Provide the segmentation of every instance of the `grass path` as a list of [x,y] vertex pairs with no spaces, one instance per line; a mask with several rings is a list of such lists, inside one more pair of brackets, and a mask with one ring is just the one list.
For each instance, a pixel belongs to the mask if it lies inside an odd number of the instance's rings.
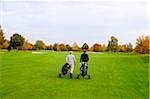
[[79,71],[80,66],[79,64],[80,52],[74,52],[77,59],[77,64],[74,71],[73,79],[69,79],[68,75],[60,79],[57,77],[62,65],[65,63],[65,58],[68,52],[49,52],[45,54],[34,54],[30,51],[22,52],[11,51],[10,53],[3,51],[0,55],[0,99],[148,99],[149,89],[149,55],[143,55],[124,53],[107,53],[101,54],[89,53],[90,58],[89,67],[89,73],[91,76],[90,80],[82,78],[78,80],[75,78]]

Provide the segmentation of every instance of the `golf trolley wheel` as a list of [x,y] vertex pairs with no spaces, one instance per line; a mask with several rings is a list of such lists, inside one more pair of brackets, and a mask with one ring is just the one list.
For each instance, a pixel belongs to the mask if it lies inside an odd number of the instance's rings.
[[77,79],[79,79],[79,73],[77,76]]
[[88,79],[90,79],[90,75],[88,75]]
[[59,73],[59,78],[61,78],[61,73]]

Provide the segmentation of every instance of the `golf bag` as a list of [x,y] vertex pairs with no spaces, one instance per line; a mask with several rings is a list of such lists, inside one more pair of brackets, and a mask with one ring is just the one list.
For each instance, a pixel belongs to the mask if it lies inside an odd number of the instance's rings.
[[69,69],[70,69],[70,65],[67,63],[65,63],[62,67],[61,72],[59,74],[59,79],[61,76],[61,74],[66,75]]
[[82,62],[81,65],[80,70],[80,74],[77,75],[77,78],[78,80],[80,75],[83,77],[89,76],[88,77],[90,80],[90,75],[88,75],[87,71],[88,69],[87,62]]

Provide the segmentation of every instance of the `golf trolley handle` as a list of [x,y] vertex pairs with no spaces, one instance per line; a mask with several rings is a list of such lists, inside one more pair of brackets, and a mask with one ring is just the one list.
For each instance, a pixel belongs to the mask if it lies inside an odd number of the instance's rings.
[[87,64],[89,62],[80,62],[83,64]]

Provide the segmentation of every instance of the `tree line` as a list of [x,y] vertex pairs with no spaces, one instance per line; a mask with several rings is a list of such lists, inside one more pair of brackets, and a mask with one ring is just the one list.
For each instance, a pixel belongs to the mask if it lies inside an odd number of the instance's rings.
[[42,40],[38,40],[33,44],[27,41],[23,36],[18,33],[14,33],[10,38],[10,41],[6,39],[5,38],[4,33],[1,27],[0,25],[0,49],[8,49],[9,52],[11,49],[26,50],[46,50],[63,51],[81,51],[85,49],[85,50],[97,52],[103,52],[107,51],[116,52],[137,52],[143,54],[147,53],[148,55],[150,52],[150,36],[140,36],[140,37],[136,39],[136,44],[135,48],[132,47],[134,46],[130,43],[122,45],[118,44],[118,40],[115,36],[111,36],[109,40],[107,46],[106,44],[94,43],[90,48],[89,45],[85,42],[80,48],[77,43],[73,43],[73,45],[66,44],[62,43],[58,44],[58,43],[46,45]]

